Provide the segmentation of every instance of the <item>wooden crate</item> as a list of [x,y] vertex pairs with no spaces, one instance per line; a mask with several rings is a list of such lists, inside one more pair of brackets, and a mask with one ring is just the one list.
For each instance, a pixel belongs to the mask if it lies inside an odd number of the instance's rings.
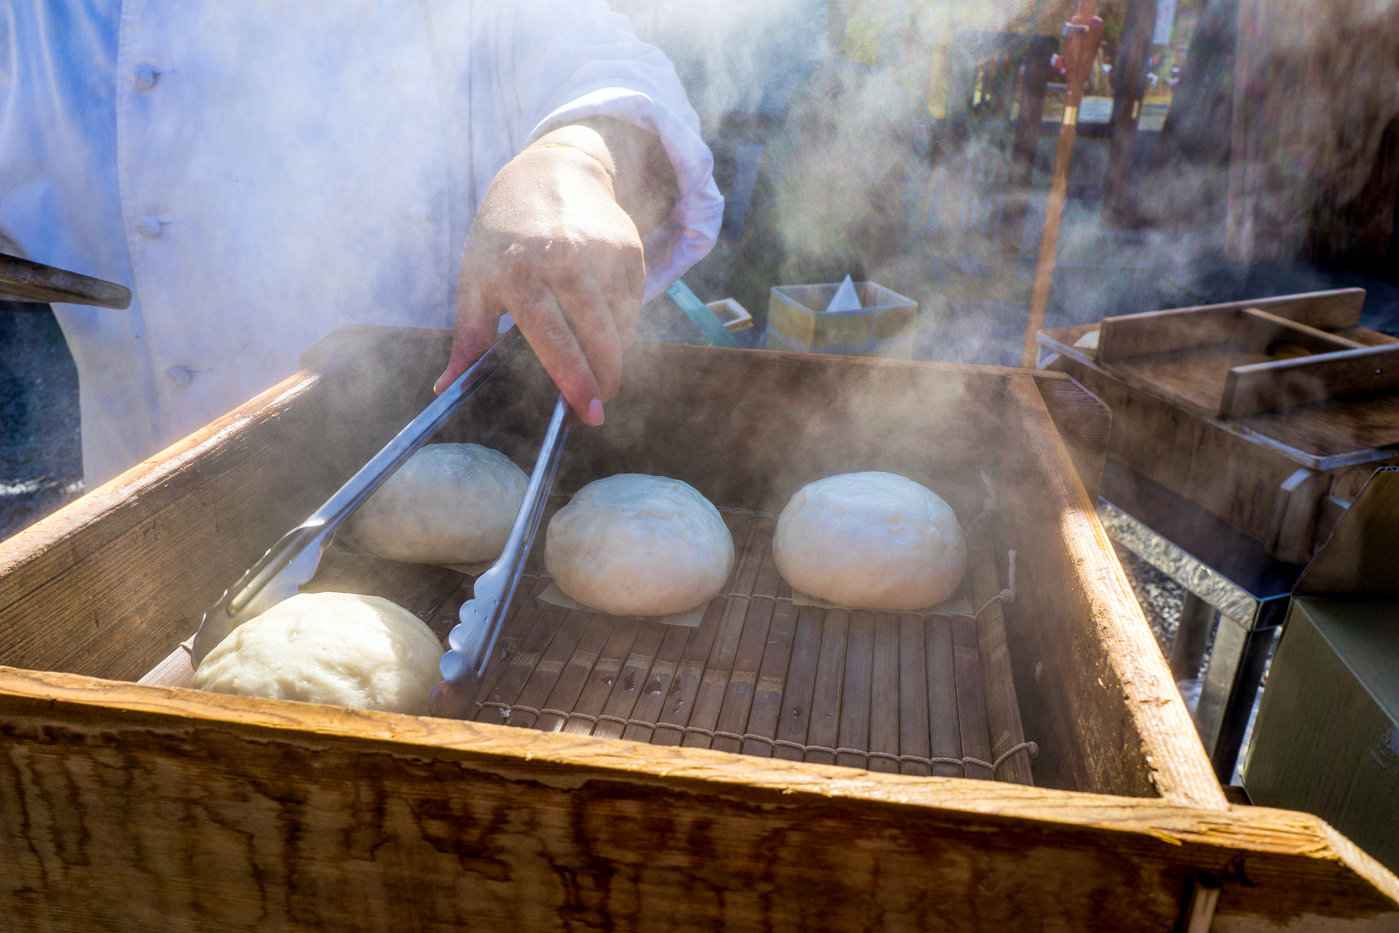
[[1097,324],[1060,328],[1040,334],[1040,343],[1057,355],[1049,367],[1066,373],[1104,401],[1114,414],[1110,456],[1128,469],[1203,507],[1257,540],[1276,560],[1304,564],[1328,533],[1376,466],[1399,461],[1399,340],[1357,326],[1365,291],[1345,289],[1109,318]]
[[[668,928],[1207,929],[1385,929],[1399,922],[1399,882],[1315,817],[1228,804],[1078,478],[1100,468],[1106,420],[1095,402],[1060,374],[679,346],[637,347],[606,426],[570,436],[560,488],[619,470],[662,472],[691,482],[724,509],[775,510],[798,485],[828,472],[885,467],[928,482],[965,510],[986,471],[1003,494],[993,532],[997,549],[1016,549],[1016,600],[1003,608],[1008,655],[1026,736],[1039,743],[1033,786],[872,770],[500,725],[374,713],[133,683],[189,636],[201,610],[287,527],[300,520],[422,405],[449,338],[436,332],[354,328],[309,355],[307,370],[0,547],[0,818],[3,828],[0,910],[10,929],[381,929],[392,923],[413,928]],[[469,435],[526,461],[541,430],[552,390],[524,364],[504,372],[467,414]],[[439,588],[410,580],[448,572],[408,567],[384,586],[425,594]],[[427,617],[443,606],[409,605]]]

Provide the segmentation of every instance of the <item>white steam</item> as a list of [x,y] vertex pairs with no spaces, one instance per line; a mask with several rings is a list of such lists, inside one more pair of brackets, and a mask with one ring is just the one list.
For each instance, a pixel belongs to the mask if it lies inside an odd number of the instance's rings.
[[[729,279],[729,291],[761,316],[769,286],[835,281],[846,271],[877,282],[920,302],[920,353],[928,358],[1017,364],[1043,219],[1054,136],[1041,133],[1032,185],[1017,188],[1009,120],[931,143],[963,92],[955,74],[981,37],[1027,31],[1054,34],[1073,3],[872,0],[833,7],[822,0],[627,0],[614,4],[630,16],[639,34],[672,56],[713,139],[726,144],[722,114],[762,114],[776,121],[762,136],[762,174],[733,263],[750,271],[747,281]],[[1217,32],[1216,44],[1192,45],[1168,124],[1153,150],[1141,132],[1128,178],[1127,216],[1109,217],[1100,193],[1108,168],[1107,139],[1081,135],[1075,154],[1048,326],[1093,321],[1107,315],[1204,302],[1243,282],[1239,269],[1269,257],[1296,257],[1372,188],[1376,155],[1399,108],[1399,0],[1363,0],[1320,7],[1297,0],[1202,0],[1199,19]],[[1121,16],[1121,5],[1104,5],[1104,16]],[[1246,31],[1233,56],[1236,23]],[[1008,78],[1018,95],[1021,74]]]

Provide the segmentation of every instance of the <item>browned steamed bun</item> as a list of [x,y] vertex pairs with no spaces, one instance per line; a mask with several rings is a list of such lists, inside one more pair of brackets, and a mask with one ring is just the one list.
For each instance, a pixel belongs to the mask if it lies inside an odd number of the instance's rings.
[[443,444],[430,444],[415,452],[352,516],[347,531],[366,550],[391,560],[445,565],[478,563],[495,559],[501,553],[529,481],[521,469],[500,452],[475,444]]
[[734,550],[731,536],[717,509],[698,491],[680,480],[634,473],[613,475],[587,485],[553,516],[546,531],[545,563],[556,585],[571,598],[590,607],[615,615],[657,616],[683,612],[707,602],[721,591],[733,564]]
[[807,485],[797,492],[780,513],[772,549],[779,572],[794,589],[818,599],[848,607],[890,611],[912,611],[936,605],[955,593],[965,571],[966,549],[964,535],[951,508],[931,490],[900,475],[883,472],[860,472],[830,476]]
[[440,679],[439,666],[444,647],[422,620],[385,598],[341,593],[305,593],[295,595],[235,629],[204,658],[195,672],[193,686],[213,692],[340,705],[364,709],[426,715],[429,695]]

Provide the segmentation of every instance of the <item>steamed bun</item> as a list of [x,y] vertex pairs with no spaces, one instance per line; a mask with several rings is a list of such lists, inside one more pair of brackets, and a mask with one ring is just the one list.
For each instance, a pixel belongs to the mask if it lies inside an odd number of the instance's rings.
[[546,531],[545,563],[555,583],[565,594],[583,604],[611,614],[653,616],[683,612],[704,603],[721,591],[735,559],[732,538],[717,509],[698,490],[679,480],[634,473],[609,476],[584,486],[551,520]]
[[931,490],[903,476],[882,471],[833,475],[806,485],[793,496],[780,514],[775,534],[773,553],[778,570],[794,589],[838,605],[888,611],[908,611],[926,608],[946,600],[956,591],[965,571],[966,547],[963,533],[951,508]]
[[529,477],[502,453],[476,444],[430,444],[418,450],[365,501],[349,520],[348,532],[360,546],[379,556],[398,561],[448,565],[474,563],[496,559],[503,548],[527,487]]
[[440,680],[438,665],[444,648],[426,624],[409,612],[384,598],[341,593],[306,593],[295,595],[235,629],[202,660],[194,675],[194,687],[213,692],[304,701],[402,713],[427,714],[429,694]]

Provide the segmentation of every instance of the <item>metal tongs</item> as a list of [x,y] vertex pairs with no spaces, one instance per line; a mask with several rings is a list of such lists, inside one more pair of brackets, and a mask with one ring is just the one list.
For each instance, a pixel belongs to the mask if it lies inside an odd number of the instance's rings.
[[507,351],[520,340],[518,328],[513,326],[474,364],[435,399],[304,522],[286,533],[205,612],[192,645],[192,661],[195,666],[234,629],[294,594],[314,576],[323,553],[338,526],[497,371]]
[[566,402],[561,394],[556,401],[550,422],[536,459],[523,501],[501,555],[474,583],[472,598],[461,605],[458,623],[448,635],[449,648],[439,664],[443,680],[430,694],[429,710],[432,715],[453,718],[468,718],[474,711],[474,703],[486,667],[498,637],[538,528],[557,469],[562,450],[571,422]]

